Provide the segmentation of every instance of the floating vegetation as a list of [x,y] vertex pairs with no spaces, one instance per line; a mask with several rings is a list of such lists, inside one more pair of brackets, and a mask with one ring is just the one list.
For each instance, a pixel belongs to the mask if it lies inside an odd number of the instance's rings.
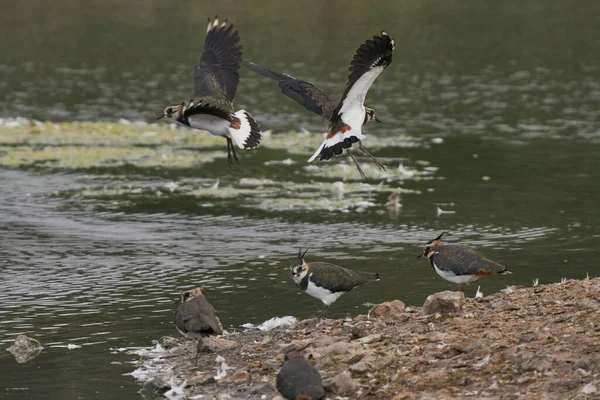
[[[322,136],[317,134],[289,132],[265,136],[262,149],[242,153],[242,165],[229,168],[226,163],[225,140],[208,133],[170,125],[148,124],[141,122],[92,123],[88,122],[58,123],[33,121],[21,118],[0,121],[0,165],[10,168],[32,168],[39,171],[62,172],[77,174],[79,188],[53,192],[52,196],[69,200],[68,206],[90,208],[89,200],[100,200],[104,209],[116,209],[131,206],[138,202],[188,198],[190,206],[214,207],[213,199],[230,199],[240,206],[266,211],[311,210],[323,210],[347,212],[371,209],[386,210],[386,200],[392,193],[417,194],[421,192],[399,187],[406,181],[434,179],[437,169],[424,160],[416,161],[386,157],[380,157],[388,171],[381,171],[367,158],[358,158],[368,179],[363,181],[353,165],[345,155],[329,162],[306,163],[306,159],[321,142]],[[379,137],[368,144],[370,148],[409,147],[419,145],[412,138],[401,137]],[[387,206],[397,211],[401,206],[399,197]]]

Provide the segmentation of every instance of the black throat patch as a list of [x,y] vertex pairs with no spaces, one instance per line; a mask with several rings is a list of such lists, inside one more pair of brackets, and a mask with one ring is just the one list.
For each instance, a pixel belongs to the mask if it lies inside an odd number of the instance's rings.
[[308,287],[309,277],[310,274],[308,272],[305,277],[302,279],[298,285],[298,286],[302,291],[306,291],[307,287]]

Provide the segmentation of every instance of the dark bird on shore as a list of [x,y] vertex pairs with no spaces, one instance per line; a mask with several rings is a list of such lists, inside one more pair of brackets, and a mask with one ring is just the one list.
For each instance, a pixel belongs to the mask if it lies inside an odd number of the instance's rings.
[[475,281],[483,276],[495,274],[512,274],[506,267],[485,257],[482,253],[475,249],[464,245],[443,243],[441,239],[445,232],[442,232],[438,237],[426,243],[422,250],[422,254],[416,257],[418,258],[422,256],[426,257],[437,274],[446,280],[458,284],[458,290],[462,291],[465,284]]
[[360,166],[350,151],[352,144],[358,142],[360,150],[372,159],[380,170],[385,171],[385,167],[363,147],[362,141],[365,137],[362,133],[362,125],[372,120],[380,122],[377,118],[374,109],[364,105],[364,100],[369,89],[375,80],[392,61],[392,56],[395,46],[394,41],[383,31],[380,36],[375,36],[360,46],[352,60],[347,85],[340,101],[336,102],[329,99],[324,93],[309,82],[298,80],[288,75],[272,71],[266,68],[247,61],[241,61],[248,68],[268,78],[279,82],[279,86],[283,94],[289,97],[302,105],[307,109],[329,120],[329,133],[324,141],[309,160],[309,163],[318,157],[322,160],[329,160],[335,155],[340,155],[345,150],[354,162],[361,176],[365,176]]
[[206,299],[199,288],[181,291],[180,303],[175,314],[175,324],[177,329],[181,334],[190,339],[198,339],[197,350],[195,360],[197,360],[199,353],[204,350],[205,345],[204,341],[206,337],[213,335],[220,335],[223,333],[222,324],[217,316],[214,308]]
[[291,273],[291,278],[302,291],[322,301],[323,305],[322,315],[325,316],[328,307],[336,301],[342,294],[366,283],[379,280],[379,274],[352,270],[334,264],[323,262],[316,262],[306,263],[304,257],[308,249],[303,254],[300,249],[297,256],[292,262],[290,267]]
[[209,18],[206,38],[199,63],[194,69],[195,96],[188,104],[184,102],[166,107],[163,114],[158,119],[169,118],[194,129],[205,130],[214,135],[224,137],[227,142],[229,164],[239,163],[233,140],[240,149],[251,149],[259,146],[261,137],[260,127],[247,111],[243,110],[234,111],[233,103],[239,80],[239,67],[242,54],[242,47],[239,43],[239,34],[232,24],[227,25],[227,20],[220,24],[217,17],[212,23]]
[[320,400],[325,398],[325,392],[320,374],[304,357],[299,351],[290,351],[285,356],[285,362],[277,374],[276,383],[277,389],[282,396],[288,400]]

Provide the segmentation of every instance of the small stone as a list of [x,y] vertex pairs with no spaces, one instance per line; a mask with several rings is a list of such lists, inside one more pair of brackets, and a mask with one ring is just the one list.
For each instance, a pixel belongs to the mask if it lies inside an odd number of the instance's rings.
[[318,369],[316,370],[322,370],[330,366],[334,363],[334,361],[331,357],[327,356],[325,357],[321,357],[314,366]]
[[331,387],[333,393],[337,394],[342,396],[355,395],[358,390],[360,386],[358,382],[354,380],[348,372],[344,371],[333,378]]
[[463,292],[445,291],[433,294],[427,297],[423,307],[423,311],[426,315],[437,314],[437,313],[441,314],[456,313],[461,311],[465,300]]
[[170,349],[178,346],[181,345],[181,341],[173,337],[169,336],[164,336],[160,338],[159,343],[164,349]]
[[580,311],[591,310],[595,310],[599,308],[600,308],[600,304],[598,301],[591,299],[587,298],[580,301],[575,304],[575,308]]
[[238,384],[246,383],[250,381],[250,375],[248,371],[243,369],[239,369],[241,370],[236,371],[232,376],[227,379],[227,382]]
[[266,373],[270,372],[274,372],[278,370],[281,367],[282,363],[282,359],[276,358],[274,359],[270,359],[266,360],[262,363],[261,370],[261,371]]
[[411,353],[412,347],[412,346],[405,344],[401,344],[396,347],[396,354],[400,356],[405,356]]
[[329,356],[340,355],[349,353],[353,350],[356,350],[360,348],[360,344],[354,342],[350,343],[342,342],[338,342],[333,344],[332,344],[323,348],[319,349],[323,356]]
[[537,336],[535,332],[528,332],[521,334],[519,338],[519,342],[523,343],[535,341]]
[[416,397],[414,393],[405,391],[403,392],[401,392],[394,396],[391,400],[416,400]]
[[154,378],[154,379],[144,382],[141,388],[138,393],[145,399],[152,399],[162,397],[165,392],[170,388],[170,385],[165,382],[159,378]]
[[364,374],[369,371],[370,367],[367,363],[361,361],[354,364],[349,367],[349,369],[352,373],[356,375],[360,375]]
[[553,369],[554,365],[556,361],[556,357],[550,354],[537,354],[530,357],[523,357],[518,368],[519,372],[525,372],[536,371],[542,373],[548,372]]
[[358,339],[363,337],[367,334],[365,330],[365,329],[355,326],[348,325],[344,325],[341,329],[341,334],[346,335],[350,335],[352,340]]
[[277,393],[277,391],[273,384],[269,382],[266,383],[260,386],[255,387],[249,392],[253,395],[259,396],[266,395],[272,395]]
[[218,352],[220,351],[234,349],[232,348],[238,347],[238,343],[237,342],[220,337],[211,337],[210,344],[209,346],[212,346],[213,350]]
[[381,341],[383,338],[381,334],[372,334],[365,337],[358,339],[358,342],[362,344],[366,344],[375,343]]
[[215,383],[216,381],[214,378],[214,373],[210,372],[202,372],[197,374],[186,380],[189,385],[201,386]]
[[477,339],[465,339],[458,347],[457,345],[457,350],[462,353],[469,353],[480,348],[482,344],[481,340]]
[[15,340],[14,344],[6,349],[15,357],[15,360],[19,363],[25,363],[35,358],[40,354],[43,349],[39,341],[36,340],[25,335],[19,335]]
[[372,317],[393,318],[399,318],[405,311],[405,305],[402,301],[398,300],[394,300],[390,302],[385,302],[375,306],[370,310],[370,314]]
[[491,302],[489,303],[489,307],[495,310],[504,310],[510,308],[510,302],[506,300],[499,300],[497,301]]

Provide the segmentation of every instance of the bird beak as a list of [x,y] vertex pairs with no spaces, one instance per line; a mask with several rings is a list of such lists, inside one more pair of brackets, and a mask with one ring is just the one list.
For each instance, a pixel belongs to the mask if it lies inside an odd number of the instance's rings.
[[375,121],[379,122],[377,123],[382,123],[382,121],[376,117],[374,117]]
[[162,115],[160,116],[155,120],[160,120],[166,117],[164,116],[166,115]]
[[423,256],[422,252],[421,254],[420,254],[415,258],[417,259]]

